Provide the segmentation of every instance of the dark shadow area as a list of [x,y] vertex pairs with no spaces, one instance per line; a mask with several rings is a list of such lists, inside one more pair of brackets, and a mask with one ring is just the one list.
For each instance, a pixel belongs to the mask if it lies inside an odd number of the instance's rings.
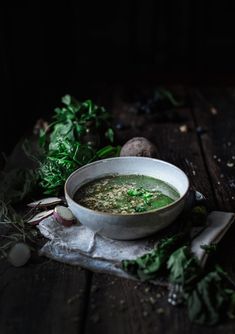
[[167,1],[160,2],[152,0],[146,2],[138,1],[93,2],[69,1],[51,6],[40,1],[34,1],[26,5],[9,5],[2,8],[0,13],[1,41],[0,63],[1,99],[1,113],[2,117],[0,138],[1,150],[9,153],[16,142],[25,132],[29,131],[39,117],[48,117],[59,102],[62,95],[69,93],[80,99],[88,97],[96,99],[98,90],[101,86],[109,87],[110,83],[120,82],[121,83],[152,82],[159,84],[177,83],[190,85],[195,84],[205,85],[209,83],[214,85],[233,84],[235,80],[235,36],[234,5],[232,1],[225,1],[218,3],[210,1],[202,2],[183,0],[179,2]]

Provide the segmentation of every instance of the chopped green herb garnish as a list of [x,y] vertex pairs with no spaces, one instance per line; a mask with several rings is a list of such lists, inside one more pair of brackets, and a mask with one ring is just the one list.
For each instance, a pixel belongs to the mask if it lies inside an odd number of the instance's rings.
[[128,195],[133,196],[139,196],[143,195],[143,190],[140,188],[136,189],[129,189],[127,192]]
[[209,245],[202,245],[199,247],[203,249],[207,252],[205,253],[211,253],[216,251],[217,247],[217,245],[213,243]]

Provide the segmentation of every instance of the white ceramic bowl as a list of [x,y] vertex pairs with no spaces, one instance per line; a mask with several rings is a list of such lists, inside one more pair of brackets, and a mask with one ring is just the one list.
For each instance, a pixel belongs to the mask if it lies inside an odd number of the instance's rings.
[[[99,234],[113,239],[124,240],[138,239],[152,234],[164,228],[174,221],[184,208],[189,190],[189,180],[183,171],[177,167],[165,161],[143,157],[118,157],[96,161],[78,169],[70,175],[65,184],[65,195],[68,205],[76,217],[81,223]],[[131,214],[118,214],[106,213],[93,210],[80,205],[73,200],[74,195],[81,186],[95,179],[106,176],[112,174],[119,174],[123,175],[134,174],[144,175],[154,177],[166,182],[176,188],[181,197],[171,204],[159,209],[146,212]]]

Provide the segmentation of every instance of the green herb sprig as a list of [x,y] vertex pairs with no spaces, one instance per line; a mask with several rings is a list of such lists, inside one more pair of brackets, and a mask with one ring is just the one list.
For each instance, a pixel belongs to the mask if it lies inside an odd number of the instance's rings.
[[112,144],[114,140],[114,135],[113,130],[110,126],[110,122],[111,116],[104,107],[95,105],[91,100],[87,100],[83,102],[79,102],[73,97],[69,95],[65,95],[62,99],[63,107],[59,108],[55,108],[55,113],[53,117],[54,121],[49,126],[47,130],[41,131],[40,136],[40,142],[45,148],[47,143],[47,136],[48,130],[50,130],[49,141],[48,146],[49,150],[53,150],[55,145],[57,145],[57,139],[62,137],[72,141],[77,141],[82,142],[83,137],[85,136],[89,128],[91,128],[96,131],[104,130],[104,137],[108,139]]
[[6,170],[0,172],[0,200],[7,202],[16,203],[24,199],[32,190],[35,186],[37,181],[37,176],[35,172],[31,169],[13,168],[14,169]]
[[41,131],[39,139],[40,144],[43,148],[45,153],[38,170],[40,180],[40,184],[45,194],[58,194],[62,188],[64,183],[69,175],[78,168],[96,160],[119,155],[120,147],[114,147],[110,145],[102,147],[98,145],[92,145],[85,141],[87,134],[99,131],[99,136],[103,141],[107,140],[112,143],[114,140],[114,133],[112,128],[110,128],[110,115],[105,108],[95,105],[90,99],[83,102],[79,102],[73,97],[66,95],[62,99],[63,107],[55,109],[55,113],[53,117],[54,121],[48,126],[47,130]]
[[0,257],[7,257],[8,250],[15,244],[19,242],[23,242],[31,245],[35,244],[35,239],[38,235],[38,231],[31,226],[27,221],[27,217],[24,217],[18,214],[11,206],[6,204],[5,202],[0,200]]

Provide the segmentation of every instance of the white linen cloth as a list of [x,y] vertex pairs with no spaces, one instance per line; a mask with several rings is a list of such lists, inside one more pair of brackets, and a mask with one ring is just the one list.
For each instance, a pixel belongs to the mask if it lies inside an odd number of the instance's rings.
[[[51,216],[41,221],[38,227],[41,234],[49,240],[40,250],[40,254],[52,259],[65,263],[73,265],[78,265],[90,270],[113,274],[118,276],[132,278],[126,272],[122,270],[120,265],[122,260],[127,259],[134,259],[152,250],[160,237],[158,233],[153,237],[131,241],[121,241],[109,239],[96,234],[89,229],[82,225],[74,225],[68,228],[64,227],[60,224]],[[202,265],[204,265],[207,257],[207,253],[200,246],[219,242],[234,221],[234,214],[224,212],[214,211],[209,214],[207,221],[206,228],[193,239],[192,246],[192,251],[198,258]]]

